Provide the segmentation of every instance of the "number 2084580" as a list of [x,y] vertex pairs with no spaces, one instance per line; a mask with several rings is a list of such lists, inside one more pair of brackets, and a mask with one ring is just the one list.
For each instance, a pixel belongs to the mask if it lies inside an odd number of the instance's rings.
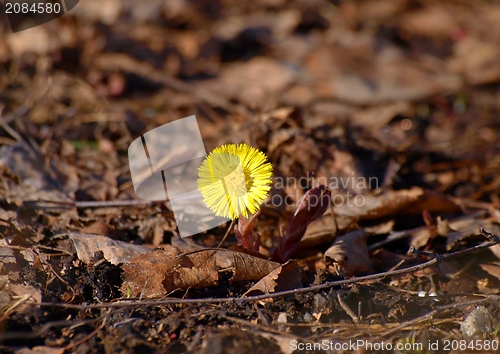
[[494,351],[496,352],[499,348],[499,340],[473,340],[469,341],[463,340],[445,340],[442,342],[444,346],[442,350],[450,350],[457,351],[470,350],[474,351],[477,350]]
[[6,14],[32,14],[37,13],[41,14],[46,13],[48,14],[53,13],[61,13],[62,9],[61,5],[58,3],[53,4],[49,2],[45,3],[44,2],[36,3],[20,3],[6,2],[5,6],[6,8]]

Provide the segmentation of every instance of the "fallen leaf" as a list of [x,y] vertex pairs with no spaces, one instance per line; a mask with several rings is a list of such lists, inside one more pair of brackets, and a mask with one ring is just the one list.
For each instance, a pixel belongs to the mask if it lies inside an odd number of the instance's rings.
[[299,265],[294,261],[289,261],[282,265],[264,277],[253,286],[249,290],[243,294],[243,297],[264,294],[269,294],[275,292],[297,289],[302,287],[302,275]]
[[258,332],[259,335],[267,339],[273,339],[279,347],[279,348],[283,354],[292,354],[294,351],[290,344],[292,339],[292,338],[287,336],[283,336],[275,334],[263,332]]
[[[308,227],[300,243],[300,249],[305,248],[311,247],[316,245],[324,243],[333,242],[336,236],[337,231],[333,222],[333,218],[331,213],[328,210],[324,215],[311,223]],[[338,218],[336,216],[336,222],[339,229],[344,229],[351,225],[356,221],[355,218],[350,218],[346,217]]]
[[[330,98],[360,106],[380,104],[388,102],[419,100],[441,91],[456,91],[461,87],[462,81],[459,75],[442,69],[436,63],[432,69],[420,67],[409,62],[405,56],[393,48],[387,47],[378,51],[372,43],[367,43],[355,49],[345,47],[339,48],[331,46],[327,47],[315,48],[309,51],[305,64],[309,78],[306,74],[302,80],[315,80],[314,84],[323,98]],[[401,75],[402,71],[406,75]]]
[[281,265],[276,262],[270,261],[243,253],[239,252],[232,252],[224,254],[218,252],[217,259],[217,265],[219,269],[233,272],[233,276],[230,280],[230,282],[234,282],[248,280],[259,280]]
[[121,290],[123,295],[127,296],[147,298],[164,296],[169,292],[176,290],[184,290],[190,288],[201,288],[219,285],[219,272],[233,272],[230,282],[246,280],[259,280],[278,267],[280,264],[246,254],[227,250],[203,250],[182,256],[180,249],[165,244],[164,249],[157,249],[147,254],[140,255],[122,265],[123,273],[122,277],[124,281]]
[[40,290],[32,286],[20,284],[15,284],[11,283],[10,286],[12,293],[16,295],[15,299],[24,299],[23,303],[20,304],[16,309],[16,311],[21,313],[27,308],[29,303],[42,303],[42,295]]
[[395,224],[395,220],[389,220],[389,221],[381,223],[373,226],[365,227],[364,229],[367,233],[372,234],[379,234],[377,235],[385,234],[389,233],[393,228]]
[[116,241],[104,236],[79,233],[70,233],[69,237],[73,242],[75,246],[78,258],[85,263],[90,263],[93,257],[95,252],[102,251],[106,260],[115,265],[128,261],[140,254],[146,253],[152,251],[147,247],[131,244],[121,241]]
[[483,264],[479,264],[480,267],[485,271],[491,275],[495,277],[500,280],[500,262],[490,262],[492,263]]
[[[422,188],[414,187],[408,190],[388,191],[380,195],[364,195],[362,205],[357,205],[361,202],[351,203],[344,203],[334,208],[336,214],[343,216],[352,216],[367,220],[380,218],[385,216],[399,214],[420,214],[424,209],[429,212],[454,213],[460,212],[459,206],[446,196],[431,192],[425,191]],[[332,198],[335,206],[336,199]]]
[[15,264],[16,262],[16,258],[13,249],[8,247],[0,246],[0,271],[1,271],[5,264],[10,263]]
[[456,29],[458,25],[457,20],[450,11],[447,11],[446,7],[439,4],[428,6],[420,10],[410,12],[406,15],[400,16],[398,20],[399,24],[403,30],[412,34],[421,36],[438,37],[443,37],[445,38],[451,35],[452,31]]
[[218,284],[218,274],[215,268],[215,261],[214,252],[203,252],[195,253],[190,256],[176,258],[181,253],[177,248],[170,246],[160,250],[156,250],[147,254],[138,256],[130,261],[122,265],[123,273],[122,277],[124,281],[121,290],[124,296],[140,297],[145,298],[160,297],[173,290],[214,286]]
[[350,122],[354,125],[362,127],[370,131],[380,129],[387,125],[392,119],[398,115],[403,115],[410,112],[410,106],[408,102],[403,101],[399,101],[394,103],[359,109],[353,112]]
[[[446,227],[447,227],[448,231],[446,243],[446,249],[450,251],[457,242],[471,236],[480,234],[480,228],[483,228],[497,234],[500,232],[500,228],[493,223],[491,218],[482,218],[467,216],[457,218],[447,221],[448,226],[442,226],[442,233]],[[431,236],[431,230],[428,228],[420,228],[411,233],[411,239],[410,244],[416,248],[421,248],[426,244]],[[494,253],[500,258],[500,248],[496,248],[497,244],[489,248]],[[497,250],[499,250],[497,255]]]
[[335,271],[341,274],[345,277],[350,277],[370,273],[374,271],[371,259],[369,257],[368,248],[366,243],[368,235],[364,230],[357,230],[339,237],[325,253],[325,263],[334,267]]
[[8,307],[10,298],[10,284],[9,277],[6,275],[0,275],[0,313],[4,313],[4,310]]
[[465,78],[470,85],[477,85],[497,82],[500,78],[500,73],[499,58],[500,52],[498,45],[480,39],[473,36],[469,36],[463,40],[457,42],[454,49],[455,55],[450,60],[449,65],[451,69],[459,73],[463,74]]
[[[76,168],[63,165],[62,163],[54,164],[46,164],[44,159],[40,153],[24,142],[19,142],[11,146],[4,145],[0,150],[0,166],[3,170],[5,187],[6,188],[4,198],[8,201],[14,201],[20,205],[24,202],[42,199],[56,201],[68,201],[73,197],[73,193],[76,189],[77,181]],[[18,179],[13,177],[14,174]]]
[[251,107],[260,106],[265,106],[271,104],[276,95],[294,80],[296,73],[287,66],[273,59],[261,57],[256,57],[247,62],[231,64],[222,69],[218,78],[199,82],[199,86],[207,91],[217,94],[229,100],[235,99]]
[[57,348],[46,346],[36,346],[32,348],[24,348],[17,350],[16,349],[16,354],[62,354],[66,351],[65,348]]
[[79,187],[75,194],[76,199],[81,200],[114,200],[118,192],[116,176],[116,172],[112,171],[105,171],[102,176],[96,175],[82,174],[80,177]]

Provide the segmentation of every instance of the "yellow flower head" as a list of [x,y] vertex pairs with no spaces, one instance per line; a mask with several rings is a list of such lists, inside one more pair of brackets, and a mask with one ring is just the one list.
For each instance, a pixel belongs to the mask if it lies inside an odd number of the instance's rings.
[[198,187],[203,197],[205,204],[218,216],[229,218],[234,220],[242,214],[248,218],[248,211],[253,215],[259,208],[261,203],[266,199],[270,189],[272,171],[272,167],[264,153],[245,144],[228,144],[214,149],[202,163],[198,171]]

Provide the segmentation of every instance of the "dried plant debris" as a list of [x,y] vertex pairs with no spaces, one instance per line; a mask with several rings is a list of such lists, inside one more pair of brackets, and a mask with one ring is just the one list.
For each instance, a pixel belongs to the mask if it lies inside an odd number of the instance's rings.
[[90,263],[92,260],[96,252],[102,251],[105,259],[111,263],[117,265],[117,264],[129,261],[137,256],[151,251],[150,248],[142,246],[129,244],[122,241],[116,241],[104,236],[88,234],[71,233],[69,237],[74,243],[78,258],[85,263]]
[[220,273],[229,272],[233,275],[228,281],[233,282],[248,280],[260,280],[279,266],[279,264],[239,252],[234,252],[227,250],[203,250],[183,255],[181,251],[171,246],[138,256],[122,265],[124,271],[123,278],[124,282],[121,288],[122,294],[127,297],[159,297],[176,290],[186,290],[190,288],[202,288],[219,285]]
[[[0,352],[99,352],[266,353],[299,353],[299,344],[344,343],[352,339],[393,344],[387,353],[443,351],[428,346],[443,340],[443,332],[453,341],[498,340],[500,269],[500,196],[500,123],[500,4],[487,0],[469,2],[456,0],[306,1],[260,0],[252,3],[232,1],[150,1],[86,0],[41,26],[13,33],[7,16],[0,27]],[[247,144],[265,153],[274,172],[269,196],[256,213],[184,238],[177,208],[166,200],[139,200],[132,178],[128,155],[131,142],[168,123],[195,114],[205,153],[225,144]],[[423,348],[396,349],[397,344],[423,344]],[[366,346],[343,352],[371,352]],[[156,151],[147,151],[151,162]],[[197,220],[187,217],[186,226]]]
[[329,249],[324,254],[326,266],[332,267],[332,271],[338,275],[342,275],[345,277],[351,277],[357,275],[368,274],[373,272],[373,266],[369,257],[367,243],[368,234],[362,230],[358,230],[339,237]]
[[289,261],[265,276],[249,289],[243,296],[248,296],[260,294],[267,294],[278,291],[292,290],[302,287],[302,274],[300,268],[295,261]]

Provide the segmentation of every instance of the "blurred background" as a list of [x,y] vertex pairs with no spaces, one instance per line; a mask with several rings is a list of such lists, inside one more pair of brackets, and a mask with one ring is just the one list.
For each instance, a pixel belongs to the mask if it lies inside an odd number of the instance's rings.
[[[160,1],[81,0],[68,14],[39,26],[13,34],[5,17],[0,36],[0,91],[1,113],[0,142],[4,147],[27,144],[44,157],[31,157],[51,167],[51,182],[32,175],[36,169],[23,167],[30,149],[23,149],[16,160],[7,149],[0,156],[22,179],[3,186],[10,203],[38,195],[21,184],[32,183],[35,191],[48,186],[75,200],[111,200],[136,198],[131,184],[127,158],[128,146],[136,137],[162,124],[196,114],[207,152],[220,144],[245,142],[262,150],[270,157],[277,177],[304,176],[315,172],[316,177],[377,177],[377,188],[401,189],[417,186],[471,201],[498,202],[499,170],[500,48],[500,4],[495,1],[427,0],[327,1],[260,0],[248,4],[237,1],[174,0]],[[278,192],[297,200],[310,185],[288,186]],[[359,194],[372,194],[374,190],[360,190],[347,185],[346,190]],[[13,194],[14,184],[23,187]]]

